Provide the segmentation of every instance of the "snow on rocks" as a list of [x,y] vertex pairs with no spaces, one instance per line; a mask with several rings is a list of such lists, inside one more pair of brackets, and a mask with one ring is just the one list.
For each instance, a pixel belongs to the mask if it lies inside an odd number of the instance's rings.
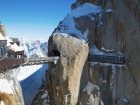
[[11,80],[10,84],[6,79],[0,79],[0,92],[10,94],[14,94],[12,88],[13,90],[13,84]]
[[89,54],[101,55],[105,54],[104,53],[98,50],[94,44],[90,49]]
[[16,44],[15,42],[14,44],[10,46],[10,49],[16,52],[17,51],[23,51],[24,49]]
[[[87,36],[82,34],[81,31],[79,31],[76,27],[76,22],[75,24],[74,19],[85,15],[92,14],[100,14],[102,9],[98,6],[95,6],[91,4],[87,3],[86,3],[81,6],[73,10],[66,16],[62,22],[60,22],[59,26],[57,28],[53,34],[53,35],[57,35],[55,34],[54,33],[65,33],[69,34],[76,35],[77,38],[87,41]],[[92,20],[94,20],[93,17]],[[66,35],[65,37],[67,37]]]
[[113,12],[111,8],[108,9],[104,12],[108,13],[112,13]]
[[50,99],[47,89],[46,82],[43,82],[43,84],[40,88],[38,93],[34,99],[32,105],[50,105],[49,102],[50,104]]
[[92,13],[96,13],[94,14],[99,13],[101,12],[101,8],[98,6],[93,5],[89,3],[86,3],[81,6],[82,7],[77,8],[70,13],[70,15],[72,15],[76,17],[78,17]]
[[106,49],[102,47],[102,49],[100,51],[94,44],[90,49],[89,54],[98,55],[111,56],[116,56],[123,57],[123,54],[120,52],[113,52],[113,50],[106,50]]
[[93,91],[99,91],[100,89],[97,85],[93,85],[92,83],[88,81],[88,82],[87,86],[83,89],[83,92],[87,92],[89,96],[91,94],[92,94]]

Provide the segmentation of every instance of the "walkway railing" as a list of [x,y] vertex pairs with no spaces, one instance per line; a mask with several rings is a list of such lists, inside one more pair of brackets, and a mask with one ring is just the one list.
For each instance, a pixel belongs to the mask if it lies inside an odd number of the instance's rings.
[[0,61],[0,73],[5,72],[7,70],[11,70],[9,69],[20,67],[18,66],[23,66],[36,65],[43,64],[52,63],[56,64],[58,61],[59,57],[43,57],[39,58],[41,57],[33,58],[18,58],[20,59],[8,57],[3,57]]
[[91,62],[95,62],[108,63],[117,64],[121,64],[125,63],[125,57],[121,56],[113,56],[109,55],[111,56],[107,55],[99,55],[89,54],[88,57],[88,61]]
[[25,61],[25,63],[21,65],[23,66],[34,65],[44,64],[51,63],[52,63],[56,64],[59,58],[60,57],[38,57],[36,58],[26,58]]

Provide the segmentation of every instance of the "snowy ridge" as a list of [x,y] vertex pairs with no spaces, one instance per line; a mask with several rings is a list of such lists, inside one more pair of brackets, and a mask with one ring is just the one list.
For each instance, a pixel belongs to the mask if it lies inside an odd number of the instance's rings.
[[[92,13],[93,14],[97,14],[101,13],[101,8],[99,6],[95,6],[91,4],[87,3],[86,3],[81,6],[73,10],[66,16],[62,22],[61,21],[59,25],[53,34],[54,35],[58,34],[56,33],[64,33],[76,35],[76,37],[82,40],[88,41],[87,40],[87,35],[88,29],[87,32],[84,34],[82,34],[76,27],[76,22],[75,24],[74,19],[82,16],[87,15]],[[91,17],[93,21],[94,21],[93,17]],[[64,36],[65,37],[66,37],[65,34],[63,34]]]

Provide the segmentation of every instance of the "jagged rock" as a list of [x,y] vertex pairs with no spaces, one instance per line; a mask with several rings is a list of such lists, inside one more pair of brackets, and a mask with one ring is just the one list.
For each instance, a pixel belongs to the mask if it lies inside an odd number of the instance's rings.
[[[48,56],[54,56],[59,55],[60,57],[60,59],[56,65],[53,64],[49,65],[49,69],[47,77],[49,89],[50,97],[52,102],[51,105],[76,105],[78,99],[80,84],[81,72],[82,74],[83,69],[88,53],[88,45],[84,42],[81,40],[74,37],[69,36],[65,37],[66,36],[61,35],[61,33],[56,33],[58,34],[53,35],[49,38],[48,49]],[[59,53],[61,54],[58,54]]]
[[[140,64],[140,55],[139,57],[140,51],[140,35],[139,37],[140,31],[140,4],[139,0],[119,0],[115,1],[111,0],[77,0],[77,2],[72,5],[72,11],[74,8],[77,13],[78,8],[83,6],[86,2],[102,6],[102,11],[97,13],[92,13],[81,15],[77,18],[76,16],[72,18],[72,22],[74,22],[74,27],[81,35],[85,35],[88,39],[89,47],[96,45],[99,50],[103,49],[107,51],[120,52],[124,55],[126,64],[120,66],[120,65],[105,64],[99,63],[92,65],[87,61],[83,64],[84,66],[81,77],[80,84],[80,91],[77,105],[87,105],[85,104],[96,105],[139,105],[140,95],[139,96],[140,84],[140,70],[139,72]],[[77,47],[74,47],[70,50],[68,46],[69,44],[64,41],[64,39],[69,42],[71,37],[64,38],[62,34],[56,36],[51,36],[49,43],[50,43],[49,48],[49,56],[53,56],[53,51],[58,51],[62,56],[58,64],[59,65],[53,65],[49,68],[53,71],[49,71],[48,76],[48,80],[50,92],[54,91],[53,92],[52,97],[55,97],[54,100],[57,104],[68,105],[63,103],[64,97],[56,98],[57,91],[62,90],[57,94],[67,95],[63,93],[70,93],[67,82],[64,82],[65,85],[61,86],[61,89],[55,84],[62,84],[62,81],[66,81],[70,78],[67,79],[66,72],[70,66],[71,69],[73,63],[75,59],[75,55],[71,51],[73,50],[77,52]],[[95,85],[99,87],[99,90],[94,93],[94,88],[93,91],[89,96],[86,91],[82,91],[90,84],[94,87]],[[70,32],[69,24],[64,24],[69,22],[62,23],[62,21],[57,30],[61,32],[67,32],[67,30]],[[56,68],[60,68],[64,71],[59,70],[59,73]],[[67,63],[69,58],[72,63]],[[75,32],[74,34],[70,36],[76,36]],[[79,84],[74,88],[78,88]],[[77,98],[75,102],[73,105],[75,105]],[[69,99],[69,96],[66,97]],[[52,69],[53,66],[55,67]]]
[[[128,71],[123,71],[125,70],[119,71],[117,69],[116,74],[116,81],[115,79],[117,87],[115,91],[114,89],[114,93],[112,97],[117,103],[117,105],[122,105],[121,97],[125,96],[128,100],[128,103],[125,104],[127,105],[129,102],[129,105],[139,105],[140,103],[140,97],[138,94],[140,93],[138,92],[140,89],[140,76],[139,78],[140,72],[139,70],[140,66],[140,55],[139,57],[140,49],[140,35],[139,37],[140,31],[140,5],[140,1],[138,0],[132,0],[134,1],[128,0],[119,0],[115,1],[109,0],[107,4],[110,4],[112,8],[112,12],[110,13],[106,13],[104,17],[104,23],[101,34],[100,35],[101,40],[99,42],[100,48],[103,47],[110,50],[113,49],[114,51],[118,51],[122,52],[125,57],[126,61],[126,66],[127,64]],[[115,101],[112,105],[116,105]],[[108,8],[108,5],[106,5],[105,8]],[[117,95],[116,96],[116,97],[113,96]]]
[[46,82],[44,82],[42,86],[40,88],[38,93],[34,99],[32,103],[32,105],[49,105],[50,98],[49,97],[47,89]]
[[87,105],[85,104],[94,105],[104,105],[101,99],[100,90],[98,86],[93,84],[92,83],[88,81],[88,82],[84,89],[83,88],[81,95],[80,93],[80,98],[77,105]]
[[[122,52],[126,59],[126,65],[128,69],[129,70],[124,70],[124,68],[120,68],[120,70],[117,66],[116,70],[114,83],[112,89],[114,90],[109,90],[110,88],[105,85],[101,86],[99,85],[101,91],[105,91],[101,93],[101,94],[108,91],[110,93],[106,93],[105,97],[110,97],[110,100],[108,99],[103,99],[103,102],[107,105],[120,105],[124,104],[134,105],[138,105],[140,104],[139,100],[140,100],[139,94],[140,86],[140,79],[139,75],[140,73],[139,69],[140,65],[139,58],[140,60],[139,52],[140,54],[140,42],[139,44],[140,35],[139,37],[140,31],[140,4],[139,0],[132,0],[134,1],[128,0],[119,0],[115,1],[111,0],[101,0],[105,3],[102,4],[103,8],[102,15],[103,19],[102,23],[104,24],[99,27],[97,23],[93,29],[96,29],[96,31],[93,31],[93,36],[96,35],[95,37],[90,38],[89,37],[89,42],[94,38],[95,42],[93,43],[92,41],[92,44],[96,44],[97,47],[101,49],[103,48],[117,52]],[[112,76],[112,73],[106,72],[111,70],[110,67],[104,67],[103,65],[102,69],[107,69],[105,70],[100,71],[100,66],[99,64],[96,68],[98,72],[95,72],[93,77],[90,73],[92,72],[89,72],[91,80],[91,84],[92,82],[94,84],[99,83],[99,78],[102,77],[99,73],[100,72],[101,74],[104,73],[110,77]],[[85,19],[85,21],[79,21],[82,22],[78,24],[81,28],[81,24],[90,19]],[[123,102],[125,101],[121,98],[125,96],[128,101],[129,102]],[[111,101],[112,99],[112,103],[109,104],[107,101]],[[108,85],[112,85],[112,83],[108,83]],[[89,0],[85,2],[89,2],[91,0]],[[82,30],[85,30],[84,26]],[[94,19],[98,20],[97,17]],[[107,11],[110,9],[110,12]],[[92,22],[88,25],[92,24]],[[90,34],[91,30],[89,30]],[[105,89],[101,88],[104,87]]]

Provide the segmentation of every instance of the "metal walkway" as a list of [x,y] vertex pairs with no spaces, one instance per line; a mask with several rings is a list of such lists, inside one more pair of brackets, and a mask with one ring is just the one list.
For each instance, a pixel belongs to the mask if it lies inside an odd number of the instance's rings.
[[125,62],[125,57],[121,56],[115,56],[111,55],[113,56],[109,55],[99,55],[89,54],[88,57],[88,61],[91,62],[97,62],[106,63],[119,64],[124,64]]
[[56,64],[59,58],[60,57],[39,57],[35,58],[27,58],[25,59],[25,63],[20,66],[36,65],[43,64],[52,63]]

